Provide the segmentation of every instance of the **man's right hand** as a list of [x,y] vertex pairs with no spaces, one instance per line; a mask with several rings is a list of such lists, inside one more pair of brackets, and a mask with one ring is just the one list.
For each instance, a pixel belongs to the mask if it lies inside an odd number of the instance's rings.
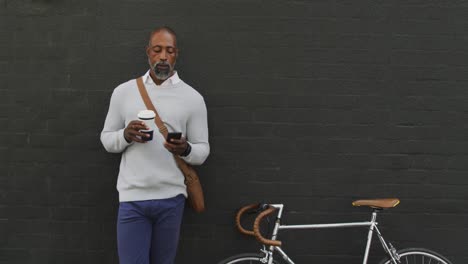
[[145,124],[144,122],[137,120],[132,120],[124,130],[124,136],[125,140],[129,143],[133,141],[141,143],[145,143],[148,142],[141,139],[136,136],[143,137],[149,137],[149,135],[144,133],[139,132],[139,130],[147,130],[149,129]]

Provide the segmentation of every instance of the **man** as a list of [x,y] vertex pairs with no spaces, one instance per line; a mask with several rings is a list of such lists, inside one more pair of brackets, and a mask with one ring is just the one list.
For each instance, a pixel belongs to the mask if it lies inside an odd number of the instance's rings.
[[151,141],[142,140],[148,135],[139,131],[148,128],[148,124],[137,120],[138,111],[147,109],[138,90],[136,80],[131,80],[120,85],[113,91],[107,116],[101,136],[102,143],[108,152],[122,153],[117,185],[120,202],[117,223],[117,236],[120,264],[172,264],[175,257],[184,205],[187,194],[183,175],[177,166],[173,155],[181,156],[188,164],[201,165],[209,154],[207,115],[206,107],[202,96],[190,86],[181,80],[174,68],[178,55],[176,33],[168,27],[160,27],[152,31],[146,51],[150,70],[142,77],[145,87],[158,113],[170,132],[182,132],[182,138],[167,142],[160,133],[156,130]]

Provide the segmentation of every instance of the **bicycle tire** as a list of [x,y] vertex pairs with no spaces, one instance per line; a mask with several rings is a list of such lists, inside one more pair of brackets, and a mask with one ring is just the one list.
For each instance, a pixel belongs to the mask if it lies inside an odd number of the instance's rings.
[[[400,263],[403,264],[429,264],[427,263],[434,264],[452,264],[447,258],[436,252],[427,249],[421,248],[409,248],[405,249],[399,250],[397,252],[400,257]],[[392,260],[388,257],[380,262],[380,264],[393,264]]]
[[[264,254],[254,253],[242,253],[244,254],[240,254],[232,256],[226,259],[219,262],[217,263],[220,264],[265,264],[260,260],[265,256]],[[273,260],[273,264],[278,264],[277,260]]]

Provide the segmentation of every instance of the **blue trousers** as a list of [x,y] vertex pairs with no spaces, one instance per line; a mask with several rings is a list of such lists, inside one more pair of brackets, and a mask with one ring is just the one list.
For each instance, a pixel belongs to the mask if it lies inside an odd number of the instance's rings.
[[117,225],[117,232],[118,252],[120,264],[173,264],[176,254],[180,231],[180,227],[182,218],[185,201],[185,197],[181,194],[175,197],[166,199],[129,202],[121,202],[119,206]]

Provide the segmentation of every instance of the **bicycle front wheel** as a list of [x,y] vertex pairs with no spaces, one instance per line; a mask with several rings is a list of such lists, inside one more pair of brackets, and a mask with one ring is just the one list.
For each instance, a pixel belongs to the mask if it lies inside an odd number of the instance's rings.
[[[262,261],[263,258],[264,260],[265,254],[247,253],[243,254],[239,254],[228,258],[218,263],[219,264],[265,264]],[[278,262],[274,260],[273,259],[273,263],[278,264]]]
[[[452,264],[448,259],[438,253],[427,249],[421,248],[407,248],[409,249],[404,249],[397,251],[397,252],[400,257],[400,262],[398,263],[405,264]],[[379,263],[381,264],[393,264],[392,260],[388,257]]]

